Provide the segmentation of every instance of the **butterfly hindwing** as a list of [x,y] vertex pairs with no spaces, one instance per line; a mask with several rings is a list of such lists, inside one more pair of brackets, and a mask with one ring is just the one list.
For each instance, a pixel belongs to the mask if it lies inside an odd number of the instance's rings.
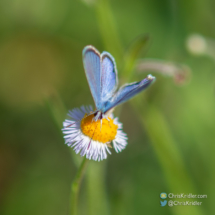
[[147,88],[147,87],[151,85],[151,84],[155,79],[156,78],[148,74],[147,78],[146,78],[139,82],[135,82],[133,83],[127,84],[121,87],[113,97],[112,99],[108,101],[105,105],[105,108],[103,109],[104,113],[108,111],[114,107],[120,104],[125,102],[133,97],[143,90]]
[[101,98],[104,103],[110,99],[113,95],[117,87],[118,83],[117,71],[114,58],[107,52],[103,52],[101,55],[102,64],[101,67],[101,72],[102,70],[101,77]]

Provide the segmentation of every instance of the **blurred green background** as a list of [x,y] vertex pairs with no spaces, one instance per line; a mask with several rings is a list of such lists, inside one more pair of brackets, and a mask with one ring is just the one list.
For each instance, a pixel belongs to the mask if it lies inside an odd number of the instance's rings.
[[[69,214],[71,184],[81,160],[64,142],[60,128],[68,110],[83,105],[93,104],[82,63],[82,49],[90,43],[100,51],[109,51],[116,59],[121,84],[128,80],[140,80],[150,73],[156,76],[157,80],[148,90],[116,110],[116,114],[124,124],[124,130],[129,138],[128,145],[122,153],[112,153],[107,160],[100,162],[90,162],[82,184],[79,199],[79,214],[86,215],[162,214],[169,215],[193,214],[206,215],[215,214],[215,173],[214,169],[215,159],[215,113],[215,56],[215,1],[209,0],[177,0],[117,0],[74,0],[0,0],[0,153],[0,215],[60,215]],[[138,53],[137,59],[150,58],[187,65],[190,71],[189,77],[184,84],[179,85],[174,82],[173,78],[151,71],[138,72],[134,64],[130,69],[124,66],[136,37],[148,33],[150,39],[149,44]],[[190,206],[160,207],[160,192],[179,194],[181,193],[206,194],[207,199],[191,199],[191,201],[202,201],[202,206]],[[186,46],[188,39],[193,33],[202,35],[199,40],[190,43]]]

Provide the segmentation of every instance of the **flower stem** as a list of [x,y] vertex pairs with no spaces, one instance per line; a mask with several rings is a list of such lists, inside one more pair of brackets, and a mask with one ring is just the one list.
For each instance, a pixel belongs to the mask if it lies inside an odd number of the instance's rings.
[[84,158],[80,166],[73,182],[71,188],[71,214],[73,215],[77,215],[78,200],[78,196],[80,188],[81,183],[84,173],[86,169],[87,164],[89,160],[84,157]]

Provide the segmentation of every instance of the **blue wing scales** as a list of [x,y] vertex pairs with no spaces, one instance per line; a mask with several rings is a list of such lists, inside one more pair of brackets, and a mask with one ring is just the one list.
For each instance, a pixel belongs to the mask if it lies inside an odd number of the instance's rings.
[[101,55],[102,62],[102,66],[101,68],[102,72],[101,77],[101,96],[102,100],[104,103],[110,99],[113,95],[115,92],[118,85],[118,81],[117,72],[115,61],[113,57],[107,52],[103,52]]
[[86,46],[83,51],[83,61],[85,72],[90,89],[91,93],[95,103],[96,108],[100,108],[101,104],[101,81],[101,63],[100,54],[94,47],[90,46]]
[[147,78],[146,78],[139,82],[136,82],[128,84],[125,85],[120,88],[111,100],[107,101],[103,110],[104,114],[105,113],[114,107],[120,104],[125,102],[133,97],[143,90],[145,89],[152,84],[155,79],[156,78],[148,74]]

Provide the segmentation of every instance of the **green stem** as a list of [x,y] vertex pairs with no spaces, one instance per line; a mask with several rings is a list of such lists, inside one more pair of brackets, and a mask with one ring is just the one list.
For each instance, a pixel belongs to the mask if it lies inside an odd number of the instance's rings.
[[78,196],[80,188],[81,183],[84,173],[86,169],[87,164],[89,160],[84,157],[84,158],[80,166],[73,182],[71,188],[71,214],[73,215],[77,215],[78,198]]
[[[133,108],[140,118],[141,123],[147,132],[153,146],[156,154],[163,170],[165,176],[168,183],[169,188],[172,193],[197,193],[194,184],[187,171],[186,166],[176,143],[174,139],[171,134],[169,126],[164,116],[155,105],[148,103],[143,109],[142,104],[142,100],[135,98],[133,104]],[[180,215],[184,214],[188,212],[188,214],[202,215],[203,213],[202,208],[192,207],[173,207],[172,209],[174,214]],[[188,198],[183,200],[189,200]]]

